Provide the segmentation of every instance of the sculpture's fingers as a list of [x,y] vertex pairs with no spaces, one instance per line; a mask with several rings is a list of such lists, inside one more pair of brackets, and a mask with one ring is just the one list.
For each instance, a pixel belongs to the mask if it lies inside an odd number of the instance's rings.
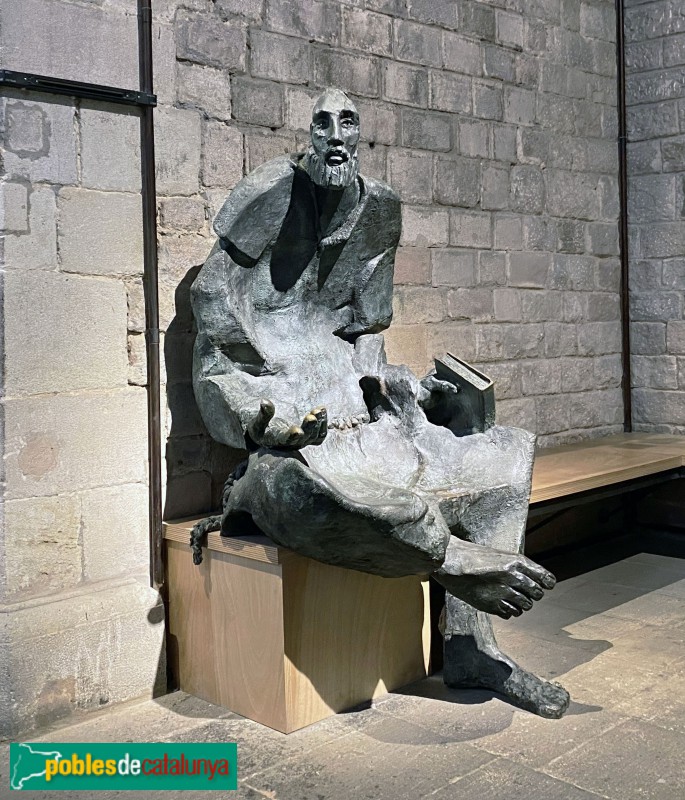
[[533,601],[521,593],[511,588],[507,595],[506,601],[521,611],[521,612],[526,611],[531,609],[533,605]]
[[312,411],[303,418],[302,426],[301,427],[306,441],[314,440],[318,436],[319,428],[319,421]]
[[289,446],[300,446],[304,438],[304,430],[299,426],[293,425],[285,431],[284,438],[284,443]]
[[318,431],[314,443],[319,444],[324,440],[327,434],[328,426],[328,417],[326,408],[315,409],[314,413],[318,421]]
[[512,586],[533,600],[540,600],[545,595],[541,587],[533,580],[521,572],[516,572],[512,574],[511,586]]
[[263,398],[260,402],[260,407],[252,426],[253,431],[258,437],[262,437],[275,413],[275,405],[269,400]]
[[509,619],[513,616],[519,616],[523,613],[521,610],[516,608],[511,604],[504,600],[500,600],[498,604],[497,611],[496,610],[497,615],[505,619]]
[[553,574],[544,568],[524,557],[522,558],[518,568],[521,572],[531,578],[546,589],[552,589],[556,583],[556,579]]

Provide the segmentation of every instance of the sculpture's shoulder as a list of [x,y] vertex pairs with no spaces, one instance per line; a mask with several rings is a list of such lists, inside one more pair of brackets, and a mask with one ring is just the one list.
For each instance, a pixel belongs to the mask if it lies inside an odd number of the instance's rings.
[[279,229],[289,207],[294,177],[299,157],[293,155],[274,158],[261,165],[240,181],[231,192],[217,216],[214,223],[214,230],[221,239],[228,241],[242,252],[251,258],[258,259],[275,232]]
[[397,246],[401,233],[401,202],[399,196],[391,187],[380,181],[366,176],[361,176],[366,198],[367,217],[381,232],[379,242],[383,248]]

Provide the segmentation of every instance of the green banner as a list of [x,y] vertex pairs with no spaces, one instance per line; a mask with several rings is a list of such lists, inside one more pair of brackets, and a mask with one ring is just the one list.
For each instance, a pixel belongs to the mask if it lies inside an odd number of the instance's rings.
[[9,779],[11,789],[18,790],[196,790],[235,790],[237,786],[237,743],[210,744],[118,743],[33,743],[11,743]]

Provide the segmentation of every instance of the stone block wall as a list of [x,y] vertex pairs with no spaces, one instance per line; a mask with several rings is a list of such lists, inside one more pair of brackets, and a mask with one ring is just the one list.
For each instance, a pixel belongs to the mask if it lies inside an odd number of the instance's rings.
[[620,346],[614,7],[612,0],[546,0],[358,0],[354,2],[307,0],[168,0],[152,3],[158,27],[157,89],[162,103],[157,114],[160,209],[160,270],[170,415],[168,514],[205,509],[217,501],[220,483],[203,464],[225,469],[239,457],[209,443],[195,410],[190,410],[188,285],[212,245],[211,220],[229,191],[245,173],[275,155],[306,148],[312,103],[322,87],[333,83],[349,92],[359,107],[362,122],[361,171],[391,183],[403,199],[404,238],[397,257],[395,319],[385,338],[390,358],[424,374],[437,353],[448,350],[480,366],[496,379],[500,421],[536,430],[543,445],[620,431],[622,420]]
[[634,417],[636,430],[685,433],[685,257],[685,5],[679,2],[629,2],[625,20],[628,118],[628,143],[631,310],[631,338]]
[[[6,89],[0,101],[0,138],[3,173],[0,183],[0,252],[2,256],[2,411],[4,448],[0,540],[0,739],[79,712],[150,693],[163,675],[163,607],[149,584],[146,388],[142,330],[142,247],[139,124],[136,112],[112,106]],[[19,9],[11,0],[1,4],[2,67],[76,79],[137,86],[137,49],[135,3],[98,7],[26,0]]]

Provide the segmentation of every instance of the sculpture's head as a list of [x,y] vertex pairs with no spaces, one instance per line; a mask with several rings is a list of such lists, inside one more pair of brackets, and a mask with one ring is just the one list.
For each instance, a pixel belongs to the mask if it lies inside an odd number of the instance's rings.
[[304,165],[311,179],[321,187],[342,189],[352,184],[356,179],[358,172],[358,157],[357,148],[360,132],[358,111],[349,97],[342,90],[328,88],[324,91],[314,106],[310,129],[312,144],[305,156]]

